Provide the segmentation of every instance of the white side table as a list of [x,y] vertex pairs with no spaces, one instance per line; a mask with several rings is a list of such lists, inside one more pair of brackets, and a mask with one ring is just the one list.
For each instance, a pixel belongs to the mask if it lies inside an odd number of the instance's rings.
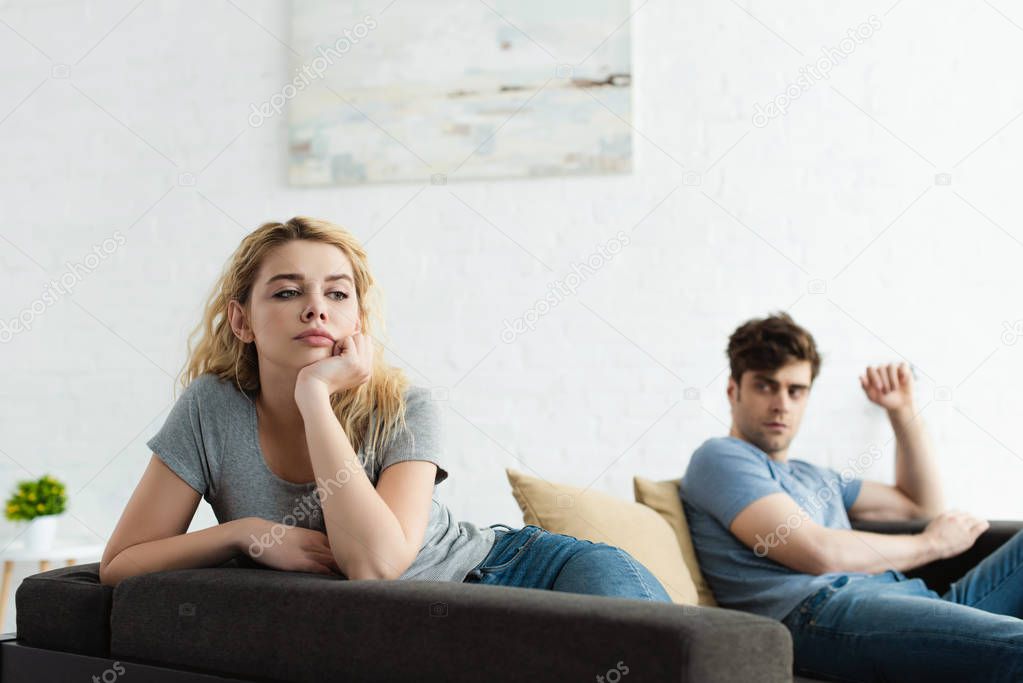
[[0,560],[3,560],[3,577],[0,586],[0,626],[4,623],[14,562],[25,561],[39,561],[39,572],[49,570],[50,561],[63,562],[68,566],[73,565],[80,560],[100,560],[105,546],[96,544],[82,545],[62,545],[58,543],[49,549],[35,551],[26,549],[22,542],[14,542],[0,552]]

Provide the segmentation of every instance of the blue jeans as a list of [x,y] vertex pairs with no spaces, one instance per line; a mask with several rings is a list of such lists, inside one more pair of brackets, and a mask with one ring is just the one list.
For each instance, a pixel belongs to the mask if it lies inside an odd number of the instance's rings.
[[842,576],[804,600],[782,620],[793,634],[796,674],[833,681],[983,681],[987,683],[1023,680],[1023,530],[964,575],[942,596],[927,587],[921,579],[910,579],[895,569],[860,579]]
[[571,536],[553,533],[531,524],[516,530],[503,524],[490,525],[495,531],[495,543],[488,555],[467,575],[465,582],[541,589],[671,603],[670,598],[661,584],[645,567],[625,551],[610,545],[577,539]]

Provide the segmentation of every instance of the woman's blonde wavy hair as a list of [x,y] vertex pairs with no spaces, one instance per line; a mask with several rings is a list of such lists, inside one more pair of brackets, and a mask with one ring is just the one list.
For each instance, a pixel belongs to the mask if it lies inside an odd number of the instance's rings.
[[[373,332],[383,333],[383,320],[378,315],[379,292],[369,269],[367,255],[354,236],[341,227],[327,221],[297,215],[284,223],[266,222],[244,238],[222,271],[208,298],[202,320],[189,336],[187,359],[179,378],[182,390],[203,373],[214,373],[218,378],[232,381],[247,398],[258,394],[260,388],[258,362],[255,344],[242,342],[232,331],[228,317],[228,304],[234,298],[250,313],[250,299],[257,274],[268,251],[294,240],[309,240],[337,246],[347,257],[352,266],[362,332],[374,345],[373,375],[367,382],[355,388],[333,394],[330,398],[333,411],[356,452],[365,451],[364,463],[374,473],[378,464],[375,456],[396,432],[406,427],[404,394],[410,383],[404,371],[384,363],[381,342]],[[368,433],[368,443],[363,442]]]

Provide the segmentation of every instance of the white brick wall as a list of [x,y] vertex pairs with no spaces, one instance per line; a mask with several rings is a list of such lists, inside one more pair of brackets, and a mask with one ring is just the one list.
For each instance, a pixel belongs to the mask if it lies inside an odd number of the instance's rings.
[[[631,498],[631,476],[679,477],[693,448],[728,421],[723,349],[728,332],[748,317],[786,307],[818,337],[826,362],[793,456],[838,467],[892,436],[882,412],[866,402],[855,378],[866,364],[907,359],[921,370],[920,405],[936,442],[950,504],[993,518],[1023,517],[1019,381],[1023,345],[1002,342],[1003,323],[1023,320],[1018,264],[1023,253],[1018,161],[1023,151],[1023,87],[1019,78],[1023,13],[1009,2],[866,2],[826,8],[813,3],[637,1],[633,18],[635,171],[631,176],[449,183],[304,190],[285,185],[285,121],[280,117],[255,130],[248,125],[249,106],[278,91],[289,75],[286,51],[269,33],[288,39],[286,3],[215,3],[32,3],[0,2],[0,201],[1,321],[10,322],[42,295],[44,286],[111,236],[126,242],[0,349],[0,488],[47,470],[69,482],[72,514],[61,535],[105,541],[150,456],[144,443],[164,419],[185,343],[210,284],[241,236],[263,221],[305,214],[337,220],[365,239],[388,302],[390,346],[420,384],[451,388],[446,419],[450,479],[438,489],[458,516],[481,524],[522,522],[502,471],[507,466]],[[505,322],[525,313],[560,277],[621,229],[631,233],[630,245],[513,344],[500,341]],[[754,126],[752,115],[873,14],[881,27],[767,125]],[[893,445],[866,475],[891,481]],[[216,522],[204,502],[192,528]],[[195,186],[177,185],[183,172],[198,176]],[[950,400],[934,400],[938,387],[950,387]],[[809,291],[814,279],[824,280],[824,293]]]

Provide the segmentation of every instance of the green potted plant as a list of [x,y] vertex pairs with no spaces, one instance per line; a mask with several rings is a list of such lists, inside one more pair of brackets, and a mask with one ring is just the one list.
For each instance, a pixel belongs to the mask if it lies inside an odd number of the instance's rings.
[[48,474],[37,480],[24,480],[17,483],[16,488],[6,503],[6,518],[12,521],[29,523],[25,534],[25,547],[30,550],[45,550],[51,547],[56,530],[57,517],[66,510],[67,496],[64,484]]

